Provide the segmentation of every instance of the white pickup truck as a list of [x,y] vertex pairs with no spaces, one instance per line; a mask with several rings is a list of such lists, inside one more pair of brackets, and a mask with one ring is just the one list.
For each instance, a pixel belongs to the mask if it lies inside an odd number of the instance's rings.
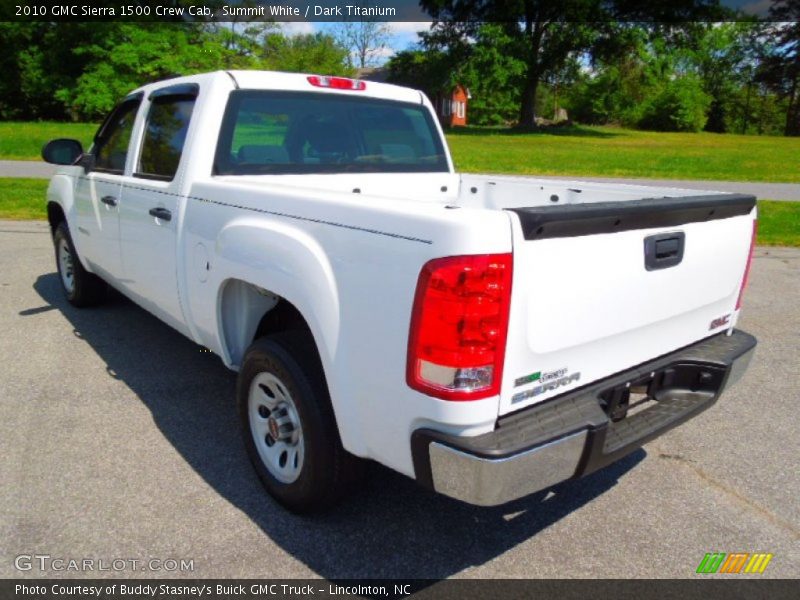
[[201,346],[207,347],[238,373],[237,393],[245,444],[261,481],[278,502],[295,511],[314,510],[332,502],[354,481],[364,458],[378,461],[443,494],[479,505],[497,505],[597,470],[712,405],[744,372],[757,341],[735,327],[755,241],[756,198],[744,195],[456,173],[432,105],[422,92],[397,86],[335,77],[266,72],[222,71],[148,84],[125,97],[100,127],[88,152],[75,140],[55,139],[43,148],[44,159],[62,166],[49,184],[47,206],[61,283],[71,304],[82,307],[101,301],[109,284]]

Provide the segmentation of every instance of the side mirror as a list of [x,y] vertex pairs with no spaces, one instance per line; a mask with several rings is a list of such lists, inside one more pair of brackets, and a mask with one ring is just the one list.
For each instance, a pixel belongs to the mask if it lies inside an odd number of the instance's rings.
[[49,141],[42,149],[42,159],[49,163],[60,165],[73,165],[83,154],[83,149],[80,142],[73,139],[60,138]]

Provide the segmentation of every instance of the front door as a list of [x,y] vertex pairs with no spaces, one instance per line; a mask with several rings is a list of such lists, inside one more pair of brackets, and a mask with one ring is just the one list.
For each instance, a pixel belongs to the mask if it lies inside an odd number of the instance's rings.
[[76,183],[75,194],[77,221],[77,230],[71,232],[79,253],[89,264],[91,269],[107,280],[114,282],[121,278],[122,270],[120,246],[119,211],[123,190],[124,172],[137,111],[141,102],[141,96],[125,99],[110,115],[98,131],[91,153],[94,157],[94,167],[87,173],[81,173]]

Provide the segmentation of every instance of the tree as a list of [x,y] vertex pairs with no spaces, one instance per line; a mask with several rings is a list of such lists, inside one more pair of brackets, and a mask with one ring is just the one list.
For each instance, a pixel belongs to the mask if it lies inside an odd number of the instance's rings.
[[480,22],[492,21],[504,24],[506,32],[517,41],[518,56],[526,63],[526,73],[520,85],[519,125],[523,127],[536,127],[536,96],[540,82],[547,74],[564,68],[570,59],[590,49],[615,32],[613,24],[621,20],[661,22],[666,24],[690,21],[717,14],[716,0],[651,0],[645,3],[628,0],[421,0],[421,4],[436,20],[433,29],[448,28],[447,21],[460,23],[461,35],[473,36]]
[[38,22],[22,23],[0,22],[0,38],[2,46],[0,53],[0,65],[3,75],[0,79],[0,119],[59,119],[64,117],[64,106],[62,101],[55,96],[54,92],[72,86],[91,63],[91,58],[84,55],[76,55],[72,48],[102,44],[106,35],[117,27],[112,23],[54,23]]
[[434,50],[424,50],[420,48],[416,48],[399,52],[393,56],[387,64],[389,74],[388,78],[389,82],[425,91],[429,96],[433,96],[441,90],[454,84],[449,58],[445,53]]
[[[118,22],[62,22],[0,23],[0,38],[2,45],[0,60],[3,76],[0,80],[0,119],[60,119],[64,118],[94,120],[100,118],[127,92],[149,81],[222,68],[253,68],[259,65],[260,57],[242,51],[250,43],[245,34],[220,30],[206,23]],[[232,35],[236,37],[230,45],[226,43]]]
[[658,94],[649,101],[644,107],[642,116],[638,123],[639,127],[661,131],[678,131],[697,132],[702,130],[707,120],[706,114],[712,98],[704,92],[702,82],[695,74],[688,74],[674,79],[668,80]]
[[[471,0],[422,0],[421,4],[436,20],[426,42],[453,45],[454,36],[475,37],[481,21],[493,21],[502,24],[505,34],[513,40],[514,54],[525,62],[525,72],[520,81],[518,120],[520,126],[532,128],[536,126],[535,102],[539,83],[547,73],[564,67],[571,53],[580,52],[589,47],[593,39],[594,27],[589,24],[592,16],[599,11],[600,0],[565,0],[559,3],[539,0],[493,1]],[[454,29],[447,21],[459,22],[459,29]]]
[[520,96],[520,89],[526,70],[525,63],[516,51],[516,40],[507,34],[502,24],[488,23],[481,26],[476,32],[469,56],[455,72],[454,83],[460,83],[470,89],[469,120],[472,125],[493,125],[514,123],[517,119]]
[[201,72],[233,68],[269,68],[277,70],[308,71],[335,74],[350,74],[346,64],[347,50],[339,46],[331,36],[320,35],[288,37],[276,32],[273,24],[247,24],[233,28],[213,23],[195,22],[62,22],[0,23],[0,66],[4,75],[0,80],[0,119],[64,119],[97,120],[106,114],[120,98],[136,87],[155,80]]
[[756,50],[760,44],[759,39],[763,32],[763,25],[754,21],[741,21],[737,22],[709,23],[703,25],[693,37],[686,55],[688,67],[700,77],[704,91],[711,98],[705,130],[722,133],[735,129],[735,117],[744,114],[739,104],[739,90],[748,88],[752,82],[754,69],[757,62]]
[[288,36],[278,33],[267,35],[263,52],[262,64],[264,68],[281,71],[304,72],[311,72],[328,75],[351,75],[351,70],[347,63],[347,49],[338,44],[333,36],[321,33]]
[[218,69],[230,61],[225,57],[233,53],[219,43],[215,34],[199,24],[130,23],[121,22],[112,24],[95,44],[74,46],[71,53],[86,65],[81,75],[75,80],[56,89],[54,97],[65,106],[69,115],[75,118],[96,120],[108,112],[120,98],[132,89],[150,81]]
[[350,21],[339,24],[336,29],[335,36],[337,43],[348,50],[348,63],[350,67],[362,68],[375,66],[381,58],[385,56],[391,31],[388,23],[369,21]]
[[[261,54],[267,36],[280,30],[278,25],[273,21],[265,21],[263,17],[256,13],[249,15],[245,12],[227,16],[224,21],[211,20],[205,23],[205,27],[224,48],[224,68],[229,69],[244,68],[258,68],[258,58]],[[238,0],[235,8],[242,10],[260,8],[259,0]],[[226,3],[224,0],[205,0],[204,5],[219,12]],[[172,0],[185,4],[192,4],[189,0]]]
[[784,134],[788,136],[800,136],[800,0],[776,0],[769,10],[769,17],[773,22],[766,32],[771,41],[765,51],[757,78],[772,89],[787,102],[785,117]]
[[668,131],[698,131],[705,124],[709,98],[695,69],[688,43],[695,38],[702,25],[690,23],[682,28],[642,24],[621,23],[612,25],[616,33],[594,49],[591,72],[585,75],[582,81],[571,94],[570,110],[572,117],[583,122],[602,123],[618,123],[626,126]]
[[[517,57],[514,47],[515,42],[504,33],[502,25],[487,22],[478,28],[472,41],[463,48],[464,52],[445,51],[434,48],[426,50],[419,48],[399,52],[391,58],[388,64],[390,82],[423,90],[431,98],[451,92],[456,84],[461,84],[470,90],[469,119],[471,124],[482,125],[505,124],[516,120],[519,103],[519,83],[525,71],[525,63]],[[430,34],[426,33],[420,36],[424,39]],[[440,30],[432,35],[442,35]]]

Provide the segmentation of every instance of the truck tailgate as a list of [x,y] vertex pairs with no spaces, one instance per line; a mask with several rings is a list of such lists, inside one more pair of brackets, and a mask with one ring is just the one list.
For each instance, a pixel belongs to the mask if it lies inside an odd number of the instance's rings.
[[576,204],[531,208],[512,208],[514,255],[511,312],[499,414],[506,414],[617,373],[732,327],[737,315],[735,309],[753,235],[755,197],[742,195],[719,194],[711,195]]

